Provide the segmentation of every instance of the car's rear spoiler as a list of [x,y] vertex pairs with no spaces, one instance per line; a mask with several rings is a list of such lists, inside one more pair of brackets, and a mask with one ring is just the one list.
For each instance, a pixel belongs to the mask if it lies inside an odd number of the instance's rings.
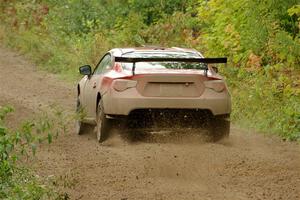
[[215,63],[213,64],[220,63],[227,63],[227,58],[223,57],[225,58],[161,58],[157,57],[147,58],[141,58],[123,57],[115,57],[115,62],[133,63],[133,66],[132,71],[134,75],[135,69],[135,63],[140,62],[186,62],[203,63],[210,64]]

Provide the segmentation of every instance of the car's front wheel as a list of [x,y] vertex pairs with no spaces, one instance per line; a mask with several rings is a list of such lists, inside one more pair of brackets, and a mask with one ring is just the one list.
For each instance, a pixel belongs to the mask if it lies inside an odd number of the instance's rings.
[[112,122],[108,119],[106,117],[104,111],[103,103],[101,99],[100,102],[99,101],[97,109],[96,124],[96,133],[98,142],[100,142],[100,143],[106,140],[107,139],[112,128]]

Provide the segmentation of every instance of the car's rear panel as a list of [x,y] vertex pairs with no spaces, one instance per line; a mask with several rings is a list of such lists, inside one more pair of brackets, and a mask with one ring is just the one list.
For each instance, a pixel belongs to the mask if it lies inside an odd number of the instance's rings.
[[230,97],[226,87],[221,91],[217,92],[211,88],[207,87],[207,83],[215,80],[200,74],[152,74],[136,75],[127,81],[136,82],[135,87],[131,87],[122,91],[117,91],[112,88],[103,96],[104,100],[105,113],[113,115],[128,115],[133,111],[139,109],[193,109],[210,110],[213,115],[221,115],[230,113],[231,107]]
[[136,79],[138,82],[137,86],[137,90],[142,96],[149,97],[197,97],[201,96],[204,91],[205,87],[203,83],[206,78],[202,76],[196,75],[172,75],[149,75],[141,77]]

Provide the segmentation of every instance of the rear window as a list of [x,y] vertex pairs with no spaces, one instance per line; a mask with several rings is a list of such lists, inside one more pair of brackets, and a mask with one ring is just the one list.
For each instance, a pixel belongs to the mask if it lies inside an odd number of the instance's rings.
[[127,57],[136,57],[138,58],[143,57],[147,58],[150,57],[167,58],[201,58],[197,53],[189,52],[169,52],[151,51],[145,51],[141,52],[129,52],[122,55],[122,56]]
[[[190,69],[201,70],[206,68],[208,64],[201,63],[197,63],[175,62],[171,62],[167,61],[165,62],[137,62],[136,65],[136,71],[143,70],[150,70],[157,69],[155,70],[166,69]],[[195,53],[191,52],[156,52],[150,51],[152,52],[130,52],[122,55],[125,57],[144,58],[150,58],[148,57],[155,58],[201,58],[201,56]],[[133,67],[133,63],[122,63],[123,69],[125,70],[129,70],[131,71]]]

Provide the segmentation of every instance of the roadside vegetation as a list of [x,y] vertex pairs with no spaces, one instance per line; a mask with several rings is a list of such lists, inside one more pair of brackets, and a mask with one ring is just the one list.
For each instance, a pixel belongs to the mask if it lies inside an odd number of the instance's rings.
[[58,111],[55,113],[56,119],[52,120],[46,115],[41,115],[38,119],[25,122],[19,129],[11,129],[6,126],[5,118],[9,113],[13,112],[13,108],[8,106],[4,107],[0,107],[0,199],[14,200],[15,199],[51,199],[59,200],[68,199],[68,194],[58,192],[57,180],[53,177],[40,177],[36,175],[27,166],[30,162],[30,158],[35,154],[39,145],[44,142],[52,143],[53,138],[57,137],[59,133],[63,133],[66,129],[64,124],[59,124],[54,121],[59,119],[62,121],[63,113]]
[[299,0],[267,0],[263,1],[255,0],[152,0],[92,0],[88,1],[80,0],[1,0],[0,9],[1,13],[0,38],[5,45],[19,50],[44,69],[54,73],[60,73],[74,81],[78,76],[77,72],[78,66],[89,63],[96,64],[102,54],[107,50],[113,47],[124,46],[138,46],[148,44],[166,46],[176,46],[191,47],[203,52],[205,56],[226,56],[230,59],[228,66],[219,70],[227,77],[233,100],[233,110],[232,119],[235,124],[248,128],[253,128],[259,131],[278,134],[284,139],[293,140],[300,140],[300,7]]

